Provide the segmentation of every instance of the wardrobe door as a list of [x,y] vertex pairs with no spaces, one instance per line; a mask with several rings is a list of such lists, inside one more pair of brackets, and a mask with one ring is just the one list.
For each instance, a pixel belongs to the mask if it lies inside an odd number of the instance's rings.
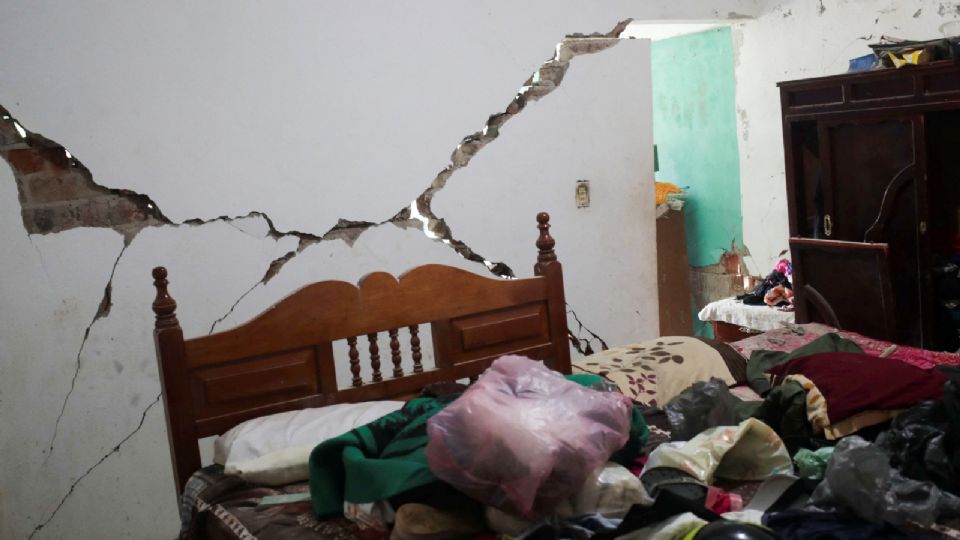
[[[904,170],[908,170],[918,162],[918,151],[922,137],[922,118],[918,115],[861,117],[847,120],[824,120],[819,123],[821,152],[824,157],[825,190],[823,194],[825,211],[821,228],[825,239],[858,242],[863,242],[867,233],[880,217],[887,191]],[[889,201],[893,206],[887,220],[894,219],[896,224],[914,228],[917,221],[905,223],[895,219],[891,214],[911,210],[916,204],[915,183],[908,186],[899,186],[894,200]]]
[[790,243],[794,267],[795,302],[798,322],[820,322],[880,339],[896,341],[898,308],[891,278],[888,244],[791,238]]
[[889,337],[903,344],[922,345],[924,335],[924,278],[920,270],[922,233],[921,226],[926,212],[923,119],[922,115],[899,115],[859,114],[856,118],[820,121],[821,153],[827,156],[824,169],[825,181],[823,229],[825,239],[850,242],[886,243],[889,247],[888,267],[897,309],[895,335]]

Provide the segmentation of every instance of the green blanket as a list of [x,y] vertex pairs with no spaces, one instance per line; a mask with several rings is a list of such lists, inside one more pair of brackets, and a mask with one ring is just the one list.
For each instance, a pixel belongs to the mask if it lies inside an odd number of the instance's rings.
[[[442,398],[421,398],[410,401],[401,410],[314,447],[309,459],[310,493],[314,510],[320,518],[342,513],[344,500],[359,503],[380,501],[439,480],[429,470],[425,450],[428,440],[426,428],[429,419],[459,396],[455,395]],[[650,433],[639,409],[635,406],[631,420],[631,430],[627,444],[610,459],[625,465],[633,463]],[[570,380],[589,387],[593,381],[574,376]]]

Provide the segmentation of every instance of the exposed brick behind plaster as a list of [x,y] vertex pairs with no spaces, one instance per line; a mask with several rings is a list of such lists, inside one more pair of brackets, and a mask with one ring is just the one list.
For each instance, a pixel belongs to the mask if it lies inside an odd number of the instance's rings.
[[16,180],[24,225],[28,233],[45,234],[59,232],[78,227],[110,227],[130,238],[145,227],[169,222],[147,196],[126,190],[108,189],[95,183],[89,170],[77,160],[71,157],[63,147],[36,134],[26,132],[26,137],[21,135],[16,122],[5,109],[0,108],[0,155],[11,167]]

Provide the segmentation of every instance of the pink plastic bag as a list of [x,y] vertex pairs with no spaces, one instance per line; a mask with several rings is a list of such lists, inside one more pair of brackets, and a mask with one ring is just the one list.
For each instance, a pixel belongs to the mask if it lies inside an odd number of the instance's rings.
[[624,446],[629,435],[632,404],[623,394],[594,391],[569,381],[539,362],[516,356],[506,356],[499,359],[459,398],[429,420],[427,429],[429,438],[426,453],[430,469],[436,476],[479,501],[524,518],[535,519],[549,513],[564,499],[580,491],[589,474],[608,460],[612,453]]

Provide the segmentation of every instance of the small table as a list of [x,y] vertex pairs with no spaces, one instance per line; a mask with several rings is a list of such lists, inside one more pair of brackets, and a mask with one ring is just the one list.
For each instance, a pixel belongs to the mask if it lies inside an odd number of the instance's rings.
[[794,324],[796,315],[791,311],[782,311],[766,305],[758,306],[746,305],[734,298],[727,298],[707,304],[699,313],[698,317],[701,321],[710,322],[713,326],[716,339],[726,342],[736,341],[762,332],[782,328],[785,323]]

